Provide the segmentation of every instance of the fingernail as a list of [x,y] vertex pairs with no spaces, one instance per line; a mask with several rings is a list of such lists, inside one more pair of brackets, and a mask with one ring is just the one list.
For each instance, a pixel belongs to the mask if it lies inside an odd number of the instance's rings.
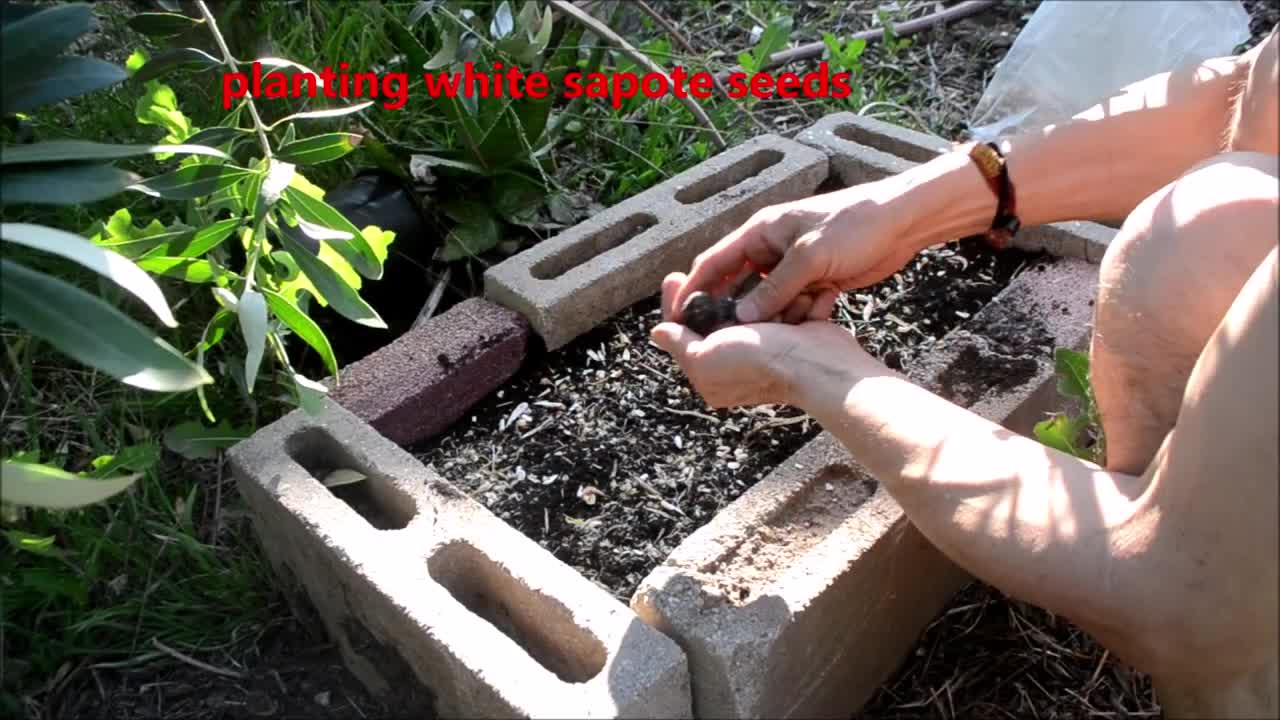
[[761,314],[756,302],[750,299],[743,299],[737,303],[736,310],[738,321],[743,324],[755,323],[761,319]]

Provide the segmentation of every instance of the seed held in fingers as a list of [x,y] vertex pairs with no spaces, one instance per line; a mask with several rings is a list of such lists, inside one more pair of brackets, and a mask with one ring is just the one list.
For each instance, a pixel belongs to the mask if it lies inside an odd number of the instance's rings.
[[685,326],[705,337],[719,329],[737,324],[735,301],[731,298],[715,298],[704,292],[694,292],[685,302],[681,310],[681,317]]

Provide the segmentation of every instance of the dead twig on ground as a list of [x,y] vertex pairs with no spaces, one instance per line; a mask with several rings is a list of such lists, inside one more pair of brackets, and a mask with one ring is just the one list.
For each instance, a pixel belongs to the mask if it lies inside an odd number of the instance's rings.
[[[550,0],[550,5],[562,14],[581,24],[598,37],[617,47],[620,51],[632,60],[649,71],[664,76],[670,81],[670,74],[645,54],[637,49],[606,25],[566,0]],[[720,150],[727,148],[727,142],[706,112],[693,97],[686,95],[680,101],[708,131]]]
[[[995,0],[967,0],[958,5],[918,18],[895,25],[892,30],[897,37],[904,37],[927,29],[939,23],[963,19],[983,11],[995,5]],[[763,64],[760,70],[768,70],[796,62],[820,57],[826,47],[824,42],[817,41],[772,54]],[[857,32],[840,39],[842,43],[860,39],[871,42],[883,37],[883,28],[869,30]],[[724,70],[716,75],[716,80],[727,80],[732,73],[742,71],[741,66]]]
[[162,643],[158,638],[153,638],[152,645],[158,650],[182,662],[197,668],[222,676],[235,679],[244,679],[244,673],[211,665],[195,659]]

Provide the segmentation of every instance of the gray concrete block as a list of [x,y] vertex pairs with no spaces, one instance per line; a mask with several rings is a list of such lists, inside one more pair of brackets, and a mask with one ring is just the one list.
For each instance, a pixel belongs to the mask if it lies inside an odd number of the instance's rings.
[[[230,461],[266,554],[280,574],[294,577],[311,599],[352,672],[377,695],[403,683],[417,683],[436,697],[435,712],[444,717],[690,717],[690,693],[686,659],[676,643],[639,621],[627,607],[480,506],[339,405],[327,400],[324,413],[313,418],[297,410],[233,448]],[[319,479],[335,469],[353,469],[369,476],[363,481],[327,489]]]
[[666,273],[687,269],[697,254],[733,230],[763,207],[808,196],[827,178],[827,156],[810,147],[773,135],[765,135],[736,146],[537,245],[490,268],[485,274],[485,297],[524,314],[550,350],[560,347],[631,304],[656,294]]
[[[825,116],[797,136],[798,141],[828,153],[832,173],[845,186],[878,180],[904,171],[951,149],[951,143],[939,137],[907,129],[896,125],[846,112]],[[1083,221],[1071,221],[1024,228],[1014,237],[1013,247],[1030,251],[1044,251],[1058,256],[1079,258],[1098,263],[1116,230],[1101,224]]]
[[[694,710],[699,717],[850,717],[900,663],[923,630],[968,577],[907,522],[900,508],[830,434],[822,434],[697,531],[642,582],[631,602],[638,615],[679,642],[688,654],[694,685]],[[963,328],[944,337],[926,363],[911,369],[909,377],[986,417],[1024,433],[1056,403],[1051,359],[1054,347],[1079,347],[1087,341],[1097,269],[1081,260],[1063,259],[1023,273]]]

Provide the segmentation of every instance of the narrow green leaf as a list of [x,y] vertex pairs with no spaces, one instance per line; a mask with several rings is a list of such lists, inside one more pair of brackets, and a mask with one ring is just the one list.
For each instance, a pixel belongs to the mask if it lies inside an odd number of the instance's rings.
[[267,306],[261,293],[251,289],[246,289],[238,300],[237,309],[241,330],[246,343],[245,374],[246,387],[251,394],[253,389],[265,349],[267,330]]
[[407,25],[411,28],[419,22],[430,13],[436,3],[436,0],[421,0],[416,3],[407,20]]
[[171,451],[190,459],[215,459],[219,450],[229,448],[249,436],[249,431],[229,426],[223,423],[211,428],[203,425],[197,421],[186,421],[166,431],[163,438],[164,445]]
[[280,119],[270,125],[268,129],[272,129],[284,123],[304,119],[313,119],[339,117],[359,112],[373,105],[373,100],[350,106],[302,112],[293,114]]
[[186,166],[165,174],[133,184],[128,188],[153,196],[176,200],[190,200],[208,195],[229,186],[252,171],[229,164],[199,164]]
[[459,36],[457,29],[452,29],[444,33],[441,49],[425,63],[424,69],[429,70],[434,70],[445,67],[453,63],[457,57]]
[[253,220],[256,225],[261,197],[262,186],[266,176],[265,169],[254,168],[244,180],[241,190],[241,201],[246,212]]
[[292,238],[288,232],[281,232],[279,236],[282,242],[283,247],[302,272],[312,284],[319,295],[338,313],[359,324],[376,328],[386,328],[386,324],[372,307],[367,304],[352,287],[334,271]]
[[223,242],[244,222],[240,217],[234,217],[215,222],[193,233],[188,232],[181,237],[173,239],[147,253],[144,257],[200,258]]
[[78,161],[109,160],[151,154],[178,154],[201,155],[227,159],[227,154],[218,149],[197,144],[119,145],[77,140],[58,140],[24,145],[5,147],[0,155],[0,165]]
[[143,475],[139,473],[108,479],[93,479],[81,477],[51,466],[7,461],[0,465],[0,472],[3,476],[0,486],[0,500],[14,505],[62,510],[92,505],[107,499],[127,489]]
[[214,282],[217,277],[217,273],[211,263],[207,260],[192,257],[154,256],[148,255],[138,260],[137,265],[144,270],[150,273],[180,279],[188,283],[199,284]]
[[293,377],[299,406],[309,415],[316,416],[322,413],[324,409],[324,400],[328,393],[328,388],[299,374],[295,373]]
[[286,144],[277,151],[276,157],[284,161],[302,165],[323,163],[340,158],[354,150],[363,136],[352,133],[329,133],[299,140]]
[[99,369],[127,384],[147,390],[171,392],[187,390],[212,381],[206,372],[186,359],[182,354],[138,323],[96,297],[64,282],[11,261],[0,259],[4,282],[0,284],[0,308],[7,317],[77,361]]
[[204,23],[203,19],[195,18],[176,13],[141,13],[130,18],[127,25],[138,32],[153,37],[170,37],[178,35]]
[[219,126],[214,126],[195,133],[188,137],[186,142],[190,145],[218,146],[238,137],[245,137],[252,133],[251,130],[233,127]]
[[489,27],[490,35],[496,40],[501,40],[511,34],[514,29],[514,19],[510,3],[506,0],[502,0],[495,13]]
[[73,164],[64,166],[37,166],[31,169],[7,169],[0,177],[0,196],[5,204],[43,204],[74,205],[94,202],[118,194],[140,179],[138,175],[107,164]]
[[29,111],[38,107],[89,93],[121,82],[128,77],[124,69],[107,62],[93,58],[78,56],[58,56],[31,67],[26,72],[15,74],[5,74],[3,91],[0,95],[0,114],[9,114]]
[[223,62],[217,58],[201,50],[194,48],[176,48],[161,53],[148,61],[132,76],[133,82],[142,82],[158,78],[176,69],[183,68],[195,71],[200,71],[222,66]]
[[[163,248],[169,244],[181,242],[192,235],[196,230],[179,223],[166,227],[155,219],[143,227],[135,227],[132,222],[132,217],[127,208],[120,208],[90,236],[90,240],[96,244],[130,258],[135,258]],[[154,254],[170,254],[165,252],[158,252]]]
[[262,290],[270,309],[292,332],[318,352],[328,371],[337,379],[338,374],[336,357],[330,343],[319,325],[287,298],[264,287]]
[[177,323],[160,288],[143,270],[123,256],[105,249],[78,235],[49,227],[24,223],[0,223],[0,238],[71,260],[109,279],[139,299],[168,327],[177,327]]
[[533,45],[537,53],[544,51],[549,44],[554,24],[552,8],[548,5],[545,9],[539,29],[533,40]]
[[6,529],[3,532],[11,545],[19,551],[28,552],[41,557],[61,557],[67,555],[66,551],[56,547],[56,536],[47,536],[43,537],[18,530]]
[[7,21],[0,33],[0,64],[8,71],[53,57],[62,52],[78,38],[93,29],[94,19],[90,5],[77,3],[44,8],[15,21]]
[[322,200],[314,197],[295,187],[286,187],[283,193],[284,199],[300,218],[323,227],[350,234],[351,240],[331,243],[331,247],[354,267],[363,276],[372,279],[379,279],[383,273],[382,263],[354,225],[336,209]]

